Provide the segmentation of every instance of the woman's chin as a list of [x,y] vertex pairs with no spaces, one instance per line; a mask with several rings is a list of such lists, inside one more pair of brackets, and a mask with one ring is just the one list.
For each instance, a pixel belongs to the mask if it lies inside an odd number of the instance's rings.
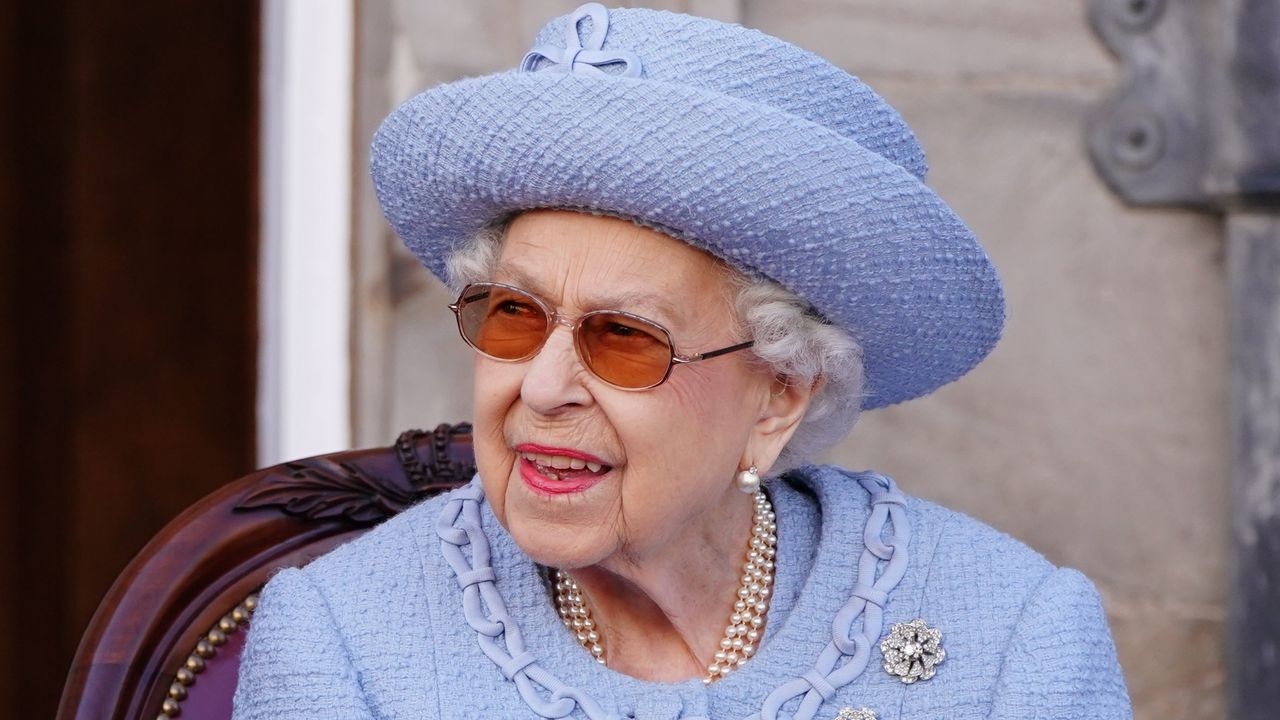
[[509,519],[509,532],[519,548],[537,564],[562,569],[570,569],[598,564],[612,552],[612,544],[589,529],[579,526],[558,525],[545,520],[523,518],[518,515]]
[[563,477],[550,477],[524,459],[518,459],[512,468],[505,487],[498,490],[503,494],[500,521],[523,552],[540,565],[565,569],[595,565],[615,552],[618,539],[610,530],[617,526],[613,515],[618,510],[617,485],[620,481],[618,468],[610,468],[591,477],[583,477],[581,473],[566,472]]

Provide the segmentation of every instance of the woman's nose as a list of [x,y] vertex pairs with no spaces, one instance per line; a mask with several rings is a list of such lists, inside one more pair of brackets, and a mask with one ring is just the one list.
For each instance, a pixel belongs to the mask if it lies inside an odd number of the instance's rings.
[[522,382],[521,395],[524,402],[534,411],[546,415],[554,415],[574,406],[587,405],[593,400],[582,381],[587,372],[582,365],[575,349],[572,334],[568,328],[559,326],[554,329],[537,355],[527,362],[527,370]]

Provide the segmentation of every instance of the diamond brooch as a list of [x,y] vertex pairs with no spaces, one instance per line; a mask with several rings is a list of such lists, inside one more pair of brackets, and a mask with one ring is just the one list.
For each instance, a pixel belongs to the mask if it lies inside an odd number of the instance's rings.
[[940,630],[929,628],[922,619],[916,619],[910,622],[893,624],[888,636],[881,641],[880,648],[884,657],[884,668],[888,673],[897,677],[905,684],[910,684],[920,680],[928,680],[935,675],[937,665],[945,660],[945,652],[940,645],[942,634]]
[[849,707],[843,707],[834,720],[876,720],[875,712],[870,709],[863,707],[856,709]]

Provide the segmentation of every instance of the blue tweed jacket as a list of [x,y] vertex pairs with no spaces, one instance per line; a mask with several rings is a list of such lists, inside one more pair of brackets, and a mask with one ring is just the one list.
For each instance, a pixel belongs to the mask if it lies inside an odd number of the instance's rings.
[[[869,708],[878,720],[1078,718],[1096,720],[1131,718],[1131,708],[1099,597],[1088,579],[1074,570],[1056,568],[1029,548],[981,523],[928,502],[898,495],[889,480],[886,493],[862,476],[831,467],[810,466],[768,484],[780,524],[775,592],[761,651],[741,669],[709,687],[696,679],[675,685],[640,681],[596,664],[560,624],[541,574],[494,519],[475,484],[425,502],[301,569],[283,570],[267,586],[252,624],[235,699],[235,718],[534,718],[538,717],[671,718],[837,717],[843,708]],[[879,638],[893,625],[918,618],[941,631],[945,656],[931,679],[905,684],[885,669]],[[898,502],[902,529],[910,528],[905,570],[886,595],[867,589],[868,569],[888,582],[887,564],[870,550],[882,546],[874,503]],[[834,649],[833,634],[847,633],[865,625],[871,642],[841,643],[851,654]],[[814,672],[824,655],[845,671]],[[767,700],[790,697],[775,711]]]

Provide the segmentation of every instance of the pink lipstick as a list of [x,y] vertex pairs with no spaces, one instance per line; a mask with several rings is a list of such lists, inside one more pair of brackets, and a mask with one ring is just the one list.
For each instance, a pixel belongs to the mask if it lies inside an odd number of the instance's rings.
[[531,444],[520,444],[514,449],[521,454],[518,461],[521,477],[527,486],[537,494],[552,496],[583,492],[596,484],[608,474],[613,468],[598,457],[572,449]]

